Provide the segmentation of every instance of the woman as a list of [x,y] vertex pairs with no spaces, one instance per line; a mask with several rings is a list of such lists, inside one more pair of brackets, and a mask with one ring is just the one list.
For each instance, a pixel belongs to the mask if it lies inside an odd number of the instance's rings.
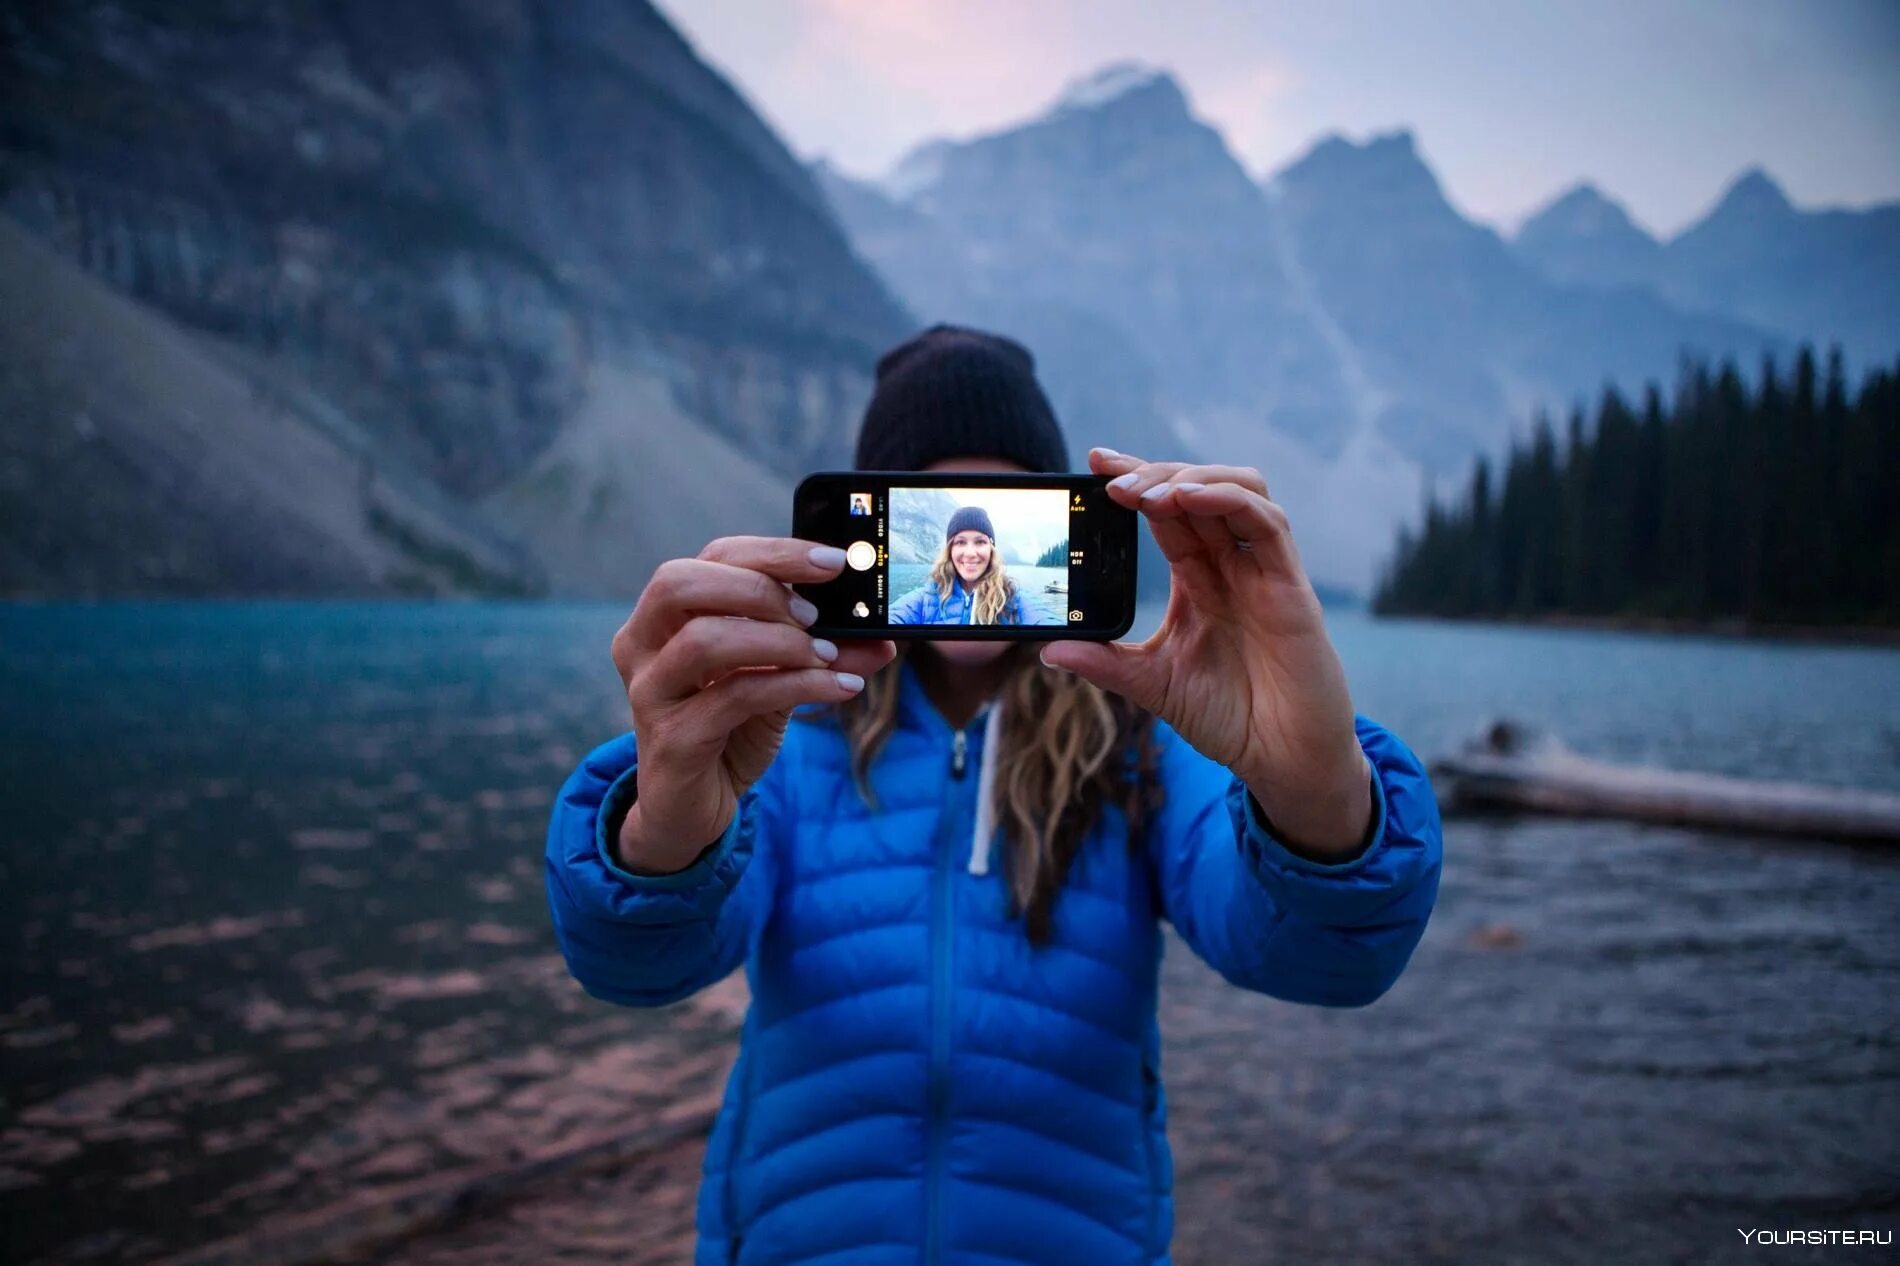
[[963,506],[954,511],[946,526],[945,541],[925,581],[891,606],[888,621],[893,624],[1000,624],[1045,625],[1063,623],[1042,604],[1026,595],[1006,572],[1005,562],[996,551],[996,533],[986,510],[978,506]]
[[[1164,917],[1196,954],[1240,988],[1324,1006],[1365,1006],[1388,989],[1409,960],[1435,901],[1441,865],[1440,826],[1424,770],[1403,743],[1355,711],[1281,512],[1251,468],[1158,462],[1094,448],[1088,459],[1120,503],[1142,512],[1171,567],[1172,595],[1160,629],[1142,644],[971,642],[833,644],[803,632],[816,613],[787,586],[837,576],[841,552],[794,538],[728,537],[657,569],[612,648],[630,699],[634,730],[592,751],[562,789],[549,828],[546,875],[557,935],[571,972],[594,997],[642,1008],[677,1002],[744,964],[752,1000],[704,1161],[697,1211],[697,1262],[1150,1263],[1167,1261],[1174,1206],[1155,1000]],[[1004,339],[938,326],[884,356],[858,442],[859,469],[1061,471],[1067,450],[1024,350]]]

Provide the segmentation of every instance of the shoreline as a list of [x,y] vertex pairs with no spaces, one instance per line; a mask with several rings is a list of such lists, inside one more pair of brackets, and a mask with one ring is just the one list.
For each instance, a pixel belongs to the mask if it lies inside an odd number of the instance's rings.
[[1826,644],[1860,647],[1900,648],[1900,626],[1752,623],[1742,620],[1700,621],[1686,618],[1653,616],[1603,616],[1568,614],[1511,615],[1507,614],[1457,616],[1427,613],[1378,613],[1369,606],[1361,608],[1373,620],[1534,628],[1567,629],[1601,632],[1647,633],[1718,638],[1726,640]]

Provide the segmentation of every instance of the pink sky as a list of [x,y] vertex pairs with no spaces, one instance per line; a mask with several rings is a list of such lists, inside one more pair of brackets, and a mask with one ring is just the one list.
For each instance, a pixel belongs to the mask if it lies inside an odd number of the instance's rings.
[[914,143],[937,135],[966,136],[1003,127],[1040,113],[1067,82],[1111,62],[1136,58],[1174,70],[1201,116],[1221,129],[1243,162],[1258,175],[1296,158],[1320,135],[1337,129],[1354,138],[1410,126],[1453,201],[1467,214],[1505,228],[1577,180],[1593,179],[1653,231],[1671,233],[1702,213],[1740,169],[1763,163],[1802,206],[1900,199],[1900,6],[1881,0],[1728,0],[1724,3],[1436,0],[1431,5],[1338,0],[1323,4],[1121,0],[661,0],[662,6],[709,62],[726,72],[802,157],[826,156],[852,174],[878,175]]

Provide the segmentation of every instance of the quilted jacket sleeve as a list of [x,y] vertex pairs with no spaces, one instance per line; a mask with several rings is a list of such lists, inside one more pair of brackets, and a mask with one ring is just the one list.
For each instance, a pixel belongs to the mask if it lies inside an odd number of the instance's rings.
[[1377,999],[1396,981],[1417,946],[1435,902],[1442,866],[1442,828],[1428,777],[1416,756],[1396,737],[1365,717],[1357,717],[1356,733],[1373,769],[1374,830],[1360,855],[1331,865],[1294,854],[1271,833],[1246,785],[1227,768],[1199,753],[1164,723],[1156,722],[1166,803],[1152,822],[1148,843],[1165,915],[1194,952],[1233,984],[1294,1002],[1331,1006],[1363,1006]]
[[745,961],[769,913],[773,888],[773,836],[785,818],[780,805],[786,752],[742,798],[728,829],[685,870],[666,876],[638,876],[618,866],[608,848],[637,793],[635,737],[629,732],[592,750],[562,786],[552,812],[545,849],[546,886],[557,940],[573,977],[594,997],[628,1006],[658,1006],[677,1001],[724,977]]

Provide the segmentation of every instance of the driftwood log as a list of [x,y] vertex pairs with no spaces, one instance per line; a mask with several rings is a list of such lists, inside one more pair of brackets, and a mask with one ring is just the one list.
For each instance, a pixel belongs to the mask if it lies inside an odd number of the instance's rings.
[[1780,781],[1767,781],[1607,762],[1579,755],[1554,738],[1511,721],[1497,721],[1456,753],[1430,763],[1435,787],[1444,811],[1498,808],[1567,816],[1606,817],[1719,830],[1799,836],[1846,841],[1900,841],[1900,796],[1873,791]]

